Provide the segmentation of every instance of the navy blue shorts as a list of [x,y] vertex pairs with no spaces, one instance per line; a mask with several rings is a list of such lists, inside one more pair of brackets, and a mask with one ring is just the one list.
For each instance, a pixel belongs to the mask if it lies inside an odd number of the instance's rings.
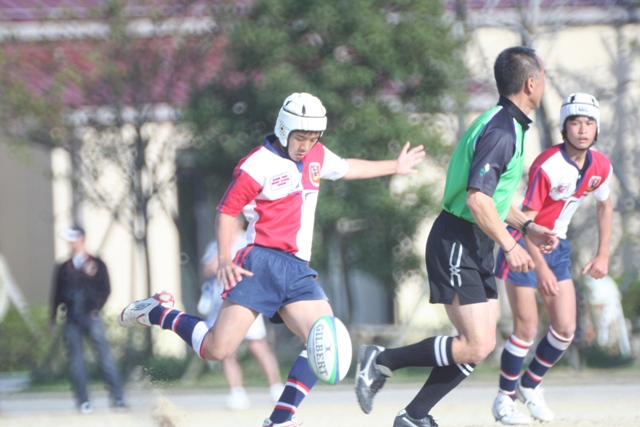
[[496,299],[498,295],[494,273],[494,257],[493,252],[495,245],[494,241],[476,225],[443,210],[434,222],[428,237],[426,248],[426,264],[430,288],[430,303],[451,304],[457,293],[461,305],[485,302],[489,299]]
[[263,314],[274,323],[283,323],[277,312],[281,307],[294,302],[308,300],[328,300],[327,296],[316,280],[318,275],[316,271],[309,267],[308,262],[300,259],[289,253],[283,251],[255,245],[250,245],[237,252],[234,262],[243,268],[252,272],[253,276],[243,276],[242,280],[233,288],[223,294],[223,298],[229,301],[249,308]]
[[[548,254],[543,254],[545,261],[556,277],[558,281],[566,280],[572,278],[570,271],[571,262],[570,255],[570,246],[566,239],[560,239],[559,244],[555,250]],[[537,277],[535,271],[531,271],[526,273],[520,273],[511,271],[503,253],[499,251],[496,261],[496,267],[495,272],[497,277],[514,284],[518,286],[537,288]],[[517,243],[525,248],[524,239],[520,238]],[[509,231],[513,233],[513,228],[508,227]]]

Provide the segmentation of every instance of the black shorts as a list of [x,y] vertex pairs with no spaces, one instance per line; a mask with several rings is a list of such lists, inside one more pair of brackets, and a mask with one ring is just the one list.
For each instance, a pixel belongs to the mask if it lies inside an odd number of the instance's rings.
[[495,242],[475,224],[471,223],[443,210],[434,223],[427,241],[425,258],[430,287],[430,303],[451,304],[456,293],[461,305],[485,302],[489,299],[497,299],[497,291],[494,273],[494,252]]

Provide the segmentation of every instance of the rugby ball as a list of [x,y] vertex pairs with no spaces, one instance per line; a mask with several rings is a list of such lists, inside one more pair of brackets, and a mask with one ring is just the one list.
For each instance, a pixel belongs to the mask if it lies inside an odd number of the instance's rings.
[[352,358],[352,345],[348,331],[344,324],[337,317],[327,315],[319,318],[313,325],[309,333],[307,341],[307,353],[309,366],[319,380],[327,384],[332,385],[339,383],[346,375],[350,367]]

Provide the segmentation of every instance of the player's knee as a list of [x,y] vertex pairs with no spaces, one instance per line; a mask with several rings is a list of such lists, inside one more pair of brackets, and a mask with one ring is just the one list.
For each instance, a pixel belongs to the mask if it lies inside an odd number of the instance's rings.
[[525,342],[532,342],[536,338],[538,330],[537,323],[533,324],[529,324],[521,325],[515,332],[515,336],[519,339]]
[[525,342],[532,342],[536,338],[538,331],[538,319],[536,315],[536,317],[524,318],[519,317],[514,319],[514,329],[513,334],[519,339]]
[[225,349],[213,347],[205,347],[202,354],[203,358],[207,360],[218,361],[222,360],[234,353]]
[[472,363],[478,363],[485,359],[492,353],[495,348],[495,344],[496,344],[495,340],[491,342],[482,347],[478,354],[478,361]]
[[467,363],[473,363],[477,364],[481,362],[489,356],[495,347],[495,339],[480,343],[478,343],[470,347],[468,354],[468,360],[464,361]]
[[567,323],[569,324],[564,324],[552,327],[553,330],[558,336],[563,338],[567,340],[571,340],[573,339],[576,328],[576,324],[574,323]]

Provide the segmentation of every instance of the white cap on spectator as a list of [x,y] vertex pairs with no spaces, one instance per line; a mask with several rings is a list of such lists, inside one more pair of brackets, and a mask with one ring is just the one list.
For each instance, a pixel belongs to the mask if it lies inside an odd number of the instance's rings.
[[65,230],[61,233],[61,236],[65,241],[70,242],[75,242],[79,240],[81,238],[85,236],[85,232],[83,228],[78,226],[74,226],[70,228]]

